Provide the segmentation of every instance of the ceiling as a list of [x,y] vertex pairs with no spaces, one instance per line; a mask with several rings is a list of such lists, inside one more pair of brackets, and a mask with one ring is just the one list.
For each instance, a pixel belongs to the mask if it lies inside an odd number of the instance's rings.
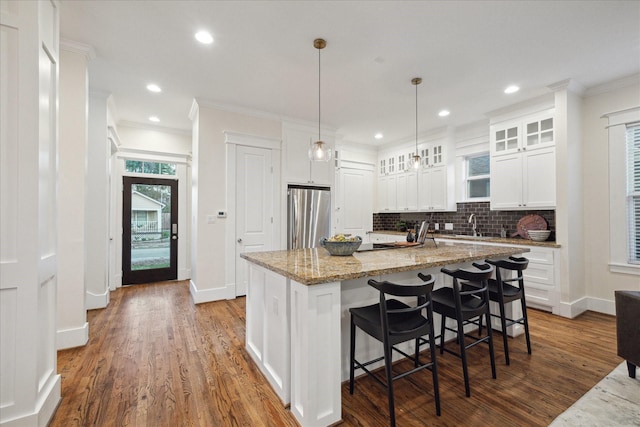
[[[318,123],[318,51],[313,46],[314,38],[326,38],[327,46],[321,53],[321,122],[351,142],[382,144],[415,136],[416,89],[411,83],[412,77],[422,77],[423,83],[418,86],[419,132],[485,120],[488,112],[548,93],[551,84],[570,78],[587,88],[640,72],[640,1],[192,1],[61,1],[61,38],[91,46],[97,55],[89,64],[90,89],[113,94],[119,122],[148,123],[148,116],[158,116],[162,127],[190,131],[189,111],[194,98],[225,108]],[[202,28],[210,31],[215,40],[212,45],[197,44],[193,34]],[[152,81],[162,87],[162,93],[154,94],[144,88]],[[507,95],[502,92],[511,83],[522,87],[518,93]],[[448,118],[437,117],[441,108],[452,111]],[[379,142],[372,137],[378,131],[385,135]]]

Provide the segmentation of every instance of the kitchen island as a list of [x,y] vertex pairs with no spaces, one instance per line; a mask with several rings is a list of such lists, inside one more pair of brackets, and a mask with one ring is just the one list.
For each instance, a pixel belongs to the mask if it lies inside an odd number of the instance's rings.
[[[246,314],[246,349],[284,403],[290,405],[291,411],[302,426],[329,426],[341,421],[341,381],[348,379],[349,355],[349,308],[377,302],[378,294],[366,281],[371,278],[399,283],[418,283],[417,272],[436,276],[436,287],[445,286],[444,276],[439,269],[443,267],[453,268],[469,266],[471,262],[520,254],[529,251],[524,247],[494,246],[448,242],[436,245],[428,241],[425,246],[355,253],[353,256],[341,257],[330,256],[323,248],[246,253],[240,255],[248,262]],[[358,339],[357,355],[381,354],[382,347],[373,340]]]

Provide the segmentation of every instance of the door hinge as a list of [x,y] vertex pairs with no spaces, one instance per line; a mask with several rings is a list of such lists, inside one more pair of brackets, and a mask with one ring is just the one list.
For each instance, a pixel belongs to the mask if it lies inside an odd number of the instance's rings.
[[271,222],[273,225],[273,218],[272,216],[270,220]]
[[273,166],[271,166],[270,169],[270,173],[273,174],[274,170]]

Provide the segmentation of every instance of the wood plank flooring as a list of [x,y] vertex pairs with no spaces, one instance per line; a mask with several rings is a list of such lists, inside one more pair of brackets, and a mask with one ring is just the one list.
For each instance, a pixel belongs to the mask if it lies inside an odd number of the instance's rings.
[[[297,426],[294,416],[284,407],[244,350],[245,298],[194,305],[189,294],[188,281],[125,287],[111,293],[111,301],[107,309],[89,311],[90,338],[87,346],[58,352],[58,370],[62,377],[62,401],[50,425],[54,427],[87,426]],[[471,398],[465,397],[460,360],[447,353],[438,358],[442,409],[442,416],[436,417],[430,372],[423,372],[395,382],[397,426],[486,426],[509,425],[546,426],[623,360],[616,355],[615,317],[588,312],[572,320],[529,309],[533,354],[528,356],[523,335],[510,341],[511,366],[505,366],[500,335],[495,334],[497,380],[491,378],[487,347],[479,346],[471,350],[470,374]],[[344,426],[388,426],[386,391],[371,379],[363,377],[357,380],[355,394],[350,396],[346,383],[342,387]]]

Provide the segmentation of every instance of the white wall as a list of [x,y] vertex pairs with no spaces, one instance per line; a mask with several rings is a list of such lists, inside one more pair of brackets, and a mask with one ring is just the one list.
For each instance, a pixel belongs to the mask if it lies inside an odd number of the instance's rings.
[[57,349],[62,349],[85,345],[88,340],[88,324],[86,320],[85,297],[85,261],[84,257],[85,239],[85,210],[81,207],[85,205],[85,187],[84,183],[88,133],[87,126],[88,102],[88,77],[87,70],[88,56],[71,46],[62,45],[60,57],[59,148],[58,153],[58,232],[60,237],[58,241]]
[[59,13],[57,2],[32,2],[3,0],[0,4],[0,111],[1,115],[0,150],[0,378],[0,426],[46,426],[60,400],[62,378],[57,373],[56,342],[56,299],[58,278],[57,239],[57,200],[56,195],[57,175],[59,43]]
[[632,290],[640,290],[640,276],[610,272],[608,264],[610,259],[609,230],[609,173],[607,119],[600,117],[604,114],[629,108],[640,106],[640,75],[633,78],[614,82],[604,87],[588,92],[583,101],[583,138],[584,224],[584,249],[586,292],[589,297],[589,309],[614,315],[614,291],[623,289]]
[[187,155],[191,154],[192,145],[191,132],[183,132],[160,128],[136,126],[128,123],[118,123],[118,134],[121,144],[120,148],[132,150],[142,150],[152,152],[166,153]]
[[555,268],[559,269],[560,291],[560,314],[566,317],[574,317],[587,309],[586,288],[584,280],[584,259],[582,250],[584,246],[583,223],[583,184],[582,173],[583,169],[582,158],[583,148],[582,137],[582,99],[580,95],[582,88],[572,80],[567,80],[551,86],[555,93],[555,110],[554,127],[556,150],[556,242],[561,245],[559,252],[560,256]]
[[110,119],[110,114],[107,107],[109,94],[91,91],[89,98],[88,139],[86,168],[85,240],[85,267],[86,309],[105,308],[109,303],[108,271],[109,181],[109,166],[110,150],[107,132]]
[[198,303],[223,299],[235,298],[235,284],[226,282],[226,265],[235,265],[227,262],[227,257],[235,257],[235,253],[225,253],[226,240],[235,238],[225,234],[226,223],[224,219],[219,219],[213,224],[207,223],[207,215],[215,215],[216,210],[227,210],[226,177],[229,169],[226,163],[226,153],[227,149],[223,132],[228,131],[276,139],[282,139],[281,131],[282,126],[280,121],[273,119],[254,117],[232,112],[224,111],[196,102],[191,116],[194,124],[193,136],[192,183],[192,230],[191,239],[192,251],[191,292],[194,302]]

